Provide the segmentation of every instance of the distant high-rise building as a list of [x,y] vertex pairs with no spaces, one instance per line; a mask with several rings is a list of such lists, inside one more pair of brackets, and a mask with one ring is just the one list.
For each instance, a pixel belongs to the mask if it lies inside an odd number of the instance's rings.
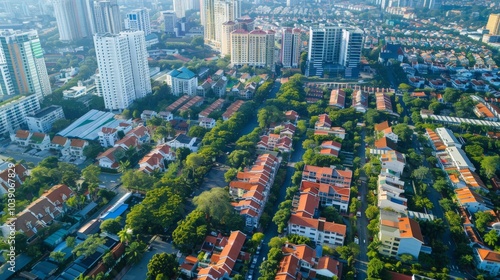
[[352,67],[352,65],[359,65],[360,57],[360,49],[362,46],[362,31],[349,27],[337,25],[339,26],[323,26],[310,29],[309,47],[307,67],[306,72],[306,76],[323,76],[325,65],[336,71],[339,72],[346,67]]
[[73,41],[92,36],[93,30],[93,18],[92,11],[89,4],[92,1],[86,0],[53,0],[54,13],[56,20],[59,33],[59,37],[61,41]]
[[190,9],[189,8],[189,2],[192,0],[173,0],[173,8],[176,14],[177,18],[180,18],[178,19],[185,17],[186,10]]
[[301,41],[300,39],[301,33],[300,29],[284,28],[282,31],[282,39],[280,55],[280,61],[285,68],[297,68],[299,64],[300,54],[300,49]]
[[118,5],[117,0],[102,0],[100,1],[94,1],[94,7],[95,29],[95,33],[103,34],[104,33],[118,34],[122,30],[121,23],[121,19]]
[[231,32],[238,29],[242,29],[250,32],[250,31],[254,30],[254,23],[253,19],[249,18],[241,18],[234,21],[230,21],[222,23],[221,36],[221,47],[220,51],[222,56],[231,55]]
[[99,73],[99,83],[100,93],[104,97],[105,107],[110,110],[122,110],[128,108],[135,99],[143,97],[151,93],[151,87],[145,38],[143,31],[125,31],[118,34],[98,34],[94,36],[94,43],[96,51]]
[[492,35],[500,35],[500,14],[490,14],[486,27],[489,31],[489,34]]
[[164,32],[171,34],[175,34],[176,33],[176,29],[177,19],[175,12],[172,10],[168,10],[166,11],[162,11],[161,13],[164,24]]
[[231,63],[234,65],[244,65],[264,67],[272,67],[274,64],[274,54],[275,32],[271,30],[266,31],[255,29],[257,30],[248,31],[243,29],[239,29],[231,32]]
[[38,100],[42,100],[46,96],[52,93],[46,67],[42,49],[38,35],[36,30],[25,31],[3,30],[0,33],[0,93],[4,95],[21,94],[27,94],[32,93],[36,95]]
[[287,0],[286,3],[287,6],[289,7],[298,5],[299,1],[300,0]]
[[345,67],[345,77],[357,77],[359,74],[358,70],[361,59],[363,44],[364,33],[361,29],[358,28],[354,29],[344,29],[343,31],[342,44],[341,42],[340,64]]
[[241,17],[241,0],[201,0],[200,4],[201,12],[201,22],[204,27],[204,33],[205,43],[209,44],[217,49],[221,49],[222,37],[222,29],[223,23],[234,20]]
[[132,11],[126,15],[125,24],[125,29],[135,31],[139,30],[144,32],[145,36],[151,34],[151,30],[149,12],[147,9],[143,8],[139,9],[136,9]]

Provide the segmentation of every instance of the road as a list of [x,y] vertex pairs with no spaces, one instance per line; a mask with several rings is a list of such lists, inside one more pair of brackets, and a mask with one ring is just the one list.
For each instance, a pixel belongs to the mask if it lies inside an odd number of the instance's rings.
[[[359,239],[360,247],[360,253],[356,260],[355,266],[357,273],[357,279],[362,280],[367,279],[366,270],[366,264],[368,261],[367,253],[368,249],[369,238],[367,226],[368,226],[368,220],[365,213],[368,204],[366,198],[368,194],[368,187],[365,179],[365,175],[363,169],[359,169],[361,170],[360,177],[362,178],[361,183],[358,188],[358,192],[361,199],[361,217],[357,219],[357,231]],[[360,166],[364,166],[366,162],[366,146],[365,142],[366,132],[364,126],[360,135],[361,141],[359,151],[360,162]]]
[[[305,151],[301,144],[299,144],[293,152],[290,160],[286,170],[286,178],[283,185],[281,186],[280,191],[273,209],[273,213],[277,212],[279,204],[285,200],[286,193],[286,189],[292,185],[291,178],[295,171],[294,167],[291,167],[296,163],[302,161],[302,157]],[[271,222],[269,226],[265,228],[264,232],[263,232],[265,236],[263,242],[260,255],[258,256],[258,260],[253,275],[253,279],[259,279],[260,275],[259,269],[262,262],[263,257],[267,257],[269,250],[268,243],[272,237],[278,236],[277,227],[275,223]],[[305,135],[300,141],[300,143],[305,139]]]

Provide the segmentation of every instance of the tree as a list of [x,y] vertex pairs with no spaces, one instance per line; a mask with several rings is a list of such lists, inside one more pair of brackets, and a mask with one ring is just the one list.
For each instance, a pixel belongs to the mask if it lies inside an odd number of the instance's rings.
[[497,233],[496,230],[491,230],[486,234],[484,236],[484,240],[489,246],[494,247],[498,241],[499,238]]
[[484,156],[481,162],[481,173],[482,173],[489,179],[491,179],[499,169],[500,167],[500,156],[497,155],[493,156]]
[[89,165],[82,170],[82,175],[85,180],[88,184],[94,184],[92,183],[98,184],[100,181],[99,176],[101,172],[100,168],[96,165]]
[[258,111],[258,115],[257,115],[259,126],[259,127],[264,128],[268,127],[271,123],[281,121],[284,117],[284,113],[275,106],[266,106]]
[[100,226],[101,231],[113,234],[117,234],[122,228],[121,220],[122,218],[120,216],[114,219],[108,219],[102,222]]
[[228,162],[231,167],[236,168],[250,164],[250,159],[251,155],[248,151],[242,150],[234,150],[228,157]]
[[259,244],[261,243],[265,236],[263,233],[258,232],[256,233],[252,236],[252,239],[251,239],[254,244]]
[[194,153],[190,153],[186,158],[186,162],[185,166],[186,168],[191,170],[193,175],[195,172],[199,167],[203,166],[205,162],[203,157],[198,154]]
[[379,215],[379,208],[377,206],[371,205],[365,210],[366,217],[370,220],[371,220],[375,218]]
[[192,137],[196,137],[201,139],[206,133],[207,131],[208,130],[200,126],[196,125],[197,126],[193,126],[189,129],[188,136]]
[[57,133],[61,131],[71,124],[72,122],[71,120],[67,119],[59,119],[55,121],[54,121],[53,125],[52,123],[51,131],[55,133]]
[[231,168],[227,170],[224,175],[225,181],[227,183],[231,182],[236,176],[238,172],[238,169],[234,168]]
[[189,253],[195,246],[203,241],[206,235],[207,231],[207,222],[205,217],[205,213],[199,210],[194,210],[183,220],[179,221],[177,228],[173,231],[172,236],[175,246],[179,248],[182,252]]
[[110,268],[114,266],[116,262],[116,261],[112,253],[111,252],[107,252],[102,258],[103,263],[105,264],[107,268]]
[[68,236],[65,241],[66,242],[66,246],[69,248],[74,248],[76,244],[76,238],[71,236]]
[[144,253],[146,248],[145,244],[139,241],[136,241],[131,243],[129,247],[126,248],[126,254],[127,262],[131,264],[135,264],[139,262],[141,259]]
[[268,244],[269,248],[282,248],[283,246],[286,242],[285,238],[281,238],[276,236],[271,238]]
[[147,275],[150,279],[157,279],[158,275],[162,274],[169,279],[171,279],[177,274],[179,265],[174,254],[160,253],[162,254],[156,254],[152,257],[147,266],[148,270]]
[[453,88],[446,88],[444,92],[443,99],[445,102],[450,103],[455,103],[460,97],[461,93],[457,90]]
[[432,209],[434,205],[433,204],[427,197],[417,197],[415,203],[416,206],[421,208]]
[[411,89],[412,87],[409,85],[405,83],[401,83],[398,88],[403,91],[407,91]]
[[55,261],[60,264],[64,261],[65,257],[66,254],[64,252],[60,251],[54,251],[50,253],[50,258],[51,258]]
[[275,214],[272,220],[277,226],[279,228],[277,229],[278,233],[282,233],[286,227],[287,223],[290,218],[291,214],[291,212],[290,208],[281,208],[280,206],[280,208]]
[[84,241],[76,246],[72,251],[77,257],[82,256],[85,258],[95,253],[99,247],[105,243],[105,239],[100,237],[96,234],[91,236],[90,236]]
[[400,123],[393,126],[392,127],[393,131],[398,137],[399,141],[401,141],[404,143],[411,143],[411,138],[413,134],[412,128],[411,130],[408,125],[403,123]]
[[475,221],[475,225],[479,232],[483,233],[484,232],[485,232],[489,224],[494,220],[494,216],[492,215],[488,212],[476,212],[474,215]]
[[321,212],[321,216],[325,218],[328,222],[342,223],[342,218],[336,208],[332,206],[326,206]]
[[128,189],[131,190],[147,190],[152,188],[156,181],[155,177],[151,176],[146,173],[139,170],[137,170],[129,169],[124,172],[121,178],[123,186]]
[[234,209],[231,204],[231,200],[228,193],[225,189],[221,188],[212,188],[211,190],[202,192],[201,194],[193,199],[193,203],[197,206],[197,209],[203,212],[208,217],[212,220],[219,221],[223,222],[224,218],[230,213],[233,213]]
[[429,174],[430,169],[424,166],[420,166],[412,172],[413,177],[419,180],[423,180],[424,178],[428,178],[430,173]]
[[[129,160],[120,160],[119,163],[118,172],[123,174],[129,169],[131,164]],[[119,150],[115,151],[118,152],[118,151]],[[123,159],[123,156],[122,157]]]
[[370,278],[381,278],[381,273],[384,268],[384,262],[376,258],[372,258],[368,263],[367,270],[367,276]]
[[99,144],[91,141],[84,149],[83,153],[86,158],[88,158],[92,159],[96,158],[98,154],[104,151],[102,146]]
[[120,238],[120,242],[128,244],[132,239],[132,230],[128,228],[125,228],[123,229],[117,233],[118,237]]

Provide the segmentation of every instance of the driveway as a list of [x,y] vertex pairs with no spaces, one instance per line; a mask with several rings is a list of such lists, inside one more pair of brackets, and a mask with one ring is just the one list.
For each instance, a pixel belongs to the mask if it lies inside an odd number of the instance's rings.
[[154,248],[150,251],[146,251],[143,256],[139,263],[135,265],[128,270],[122,278],[119,274],[114,280],[131,280],[146,279],[147,270],[147,266],[152,257],[156,254],[163,253],[176,254],[178,250],[174,248],[172,244],[162,241],[157,235],[150,244]]

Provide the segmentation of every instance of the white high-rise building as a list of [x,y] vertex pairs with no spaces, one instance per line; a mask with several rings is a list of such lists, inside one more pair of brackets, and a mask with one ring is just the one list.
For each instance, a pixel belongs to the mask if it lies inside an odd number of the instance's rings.
[[94,41],[99,71],[99,77],[100,93],[104,98],[106,108],[110,110],[122,110],[128,108],[135,99],[144,97],[151,93],[151,87],[145,38],[143,31],[125,31],[118,34],[98,34],[94,36]]
[[0,106],[0,134],[12,133],[18,129],[19,129],[21,125],[26,123],[26,117],[31,114],[32,114],[40,109],[40,105],[36,95],[32,94],[27,96],[22,96],[18,98],[13,98],[9,100],[3,102]]
[[93,19],[92,10],[89,4],[93,2],[89,0],[53,0],[54,14],[56,20],[59,33],[59,37],[61,41],[73,41],[92,36],[93,28]]
[[117,34],[122,30],[121,24],[122,22],[119,11],[117,0],[101,0],[99,1],[94,1],[94,7],[95,29],[95,33],[100,34],[106,33]]
[[25,31],[3,30],[0,33],[0,92],[5,95],[34,93],[39,100],[52,93],[49,80],[42,49],[38,35],[36,30]]
[[176,28],[177,18],[175,12],[171,10],[166,10],[168,11],[162,11],[161,14],[163,19],[164,25],[164,32],[171,34],[175,34],[176,32]]
[[125,29],[129,30],[136,31],[138,30],[143,31],[145,36],[151,34],[151,30],[149,12],[146,8],[142,8],[140,9],[136,9],[127,14],[125,20]]
[[293,28],[284,28],[282,31],[282,40],[280,56],[280,61],[284,68],[297,68],[299,65],[301,40],[300,39],[301,34],[301,30],[296,28],[292,29]]
[[222,29],[223,23],[234,20],[241,17],[241,0],[201,0],[200,4],[201,8],[201,22],[204,27],[204,33],[205,43],[210,45],[220,50],[222,38]]
[[247,64],[251,66],[266,67],[273,67],[274,63],[274,54],[275,32],[271,30],[265,31],[256,29],[249,32],[249,31],[241,29],[231,32],[231,63],[234,65],[243,65]]
[[186,11],[190,9],[188,6],[190,1],[186,0],[173,0],[173,10],[175,11],[177,18],[179,18],[180,19],[185,17]]
[[250,31],[254,30],[254,23],[253,19],[249,18],[240,18],[233,21],[224,22],[222,26],[221,45],[220,51],[222,56],[231,55],[231,32],[240,29],[242,29],[250,32]]
[[[343,71],[342,67],[347,67],[352,69],[353,65],[359,66],[363,35],[362,31],[358,29],[346,26],[322,26],[310,29],[308,60],[306,72],[306,76],[323,76],[325,66],[329,66],[335,71],[339,72]],[[356,72],[345,73],[355,75]]]

